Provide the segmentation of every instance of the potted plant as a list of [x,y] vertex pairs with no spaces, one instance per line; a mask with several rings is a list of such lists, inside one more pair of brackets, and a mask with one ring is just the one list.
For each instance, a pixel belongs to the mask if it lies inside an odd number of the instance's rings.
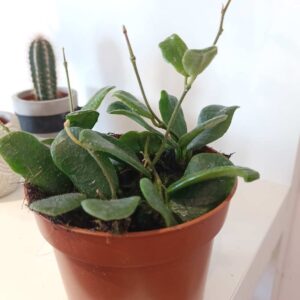
[[[51,44],[47,40],[42,37],[38,37],[31,42],[29,50],[29,59],[32,79],[34,88],[30,90],[23,91],[13,96],[13,104],[15,112],[19,120],[22,130],[35,134],[41,137],[48,137],[53,136],[63,128],[64,118],[66,113],[70,112],[69,107],[69,103],[68,90],[65,88],[58,88],[57,83],[55,62],[55,58]],[[72,90],[72,94],[75,107],[77,107],[77,95],[75,90]]]
[[100,133],[92,129],[99,116],[97,109],[107,94],[112,91],[114,87],[104,87],[81,109],[67,115],[63,130],[52,140],[46,144],[26,132],[12,132],[0,139],[0,153],[13,170],[25,178],[25,192],[29,207],[34,211],[41,233],[53,246],[69,299],[104,300],[123,299],[188,300],[201,299],[213,240],[223,224],[231,198],[237,186],[237,177],[242,176],[246,182],[259,178],[257,171],[233,165],[228,156],[217,152],[206,145],[223,136],[230,125],[236,106],[226,107],[218,105],[209,105],[201,110],[197,126],[188,132],[181,105],[196,79],[212,61],[217,52],[216,44],[221,34],[224,16],[230,2],[223,8],[220,29],[212,46],[201,50],[189,49],[180,37],[175,34],[167,38],[159,45],[165,58],[184,78],[183,92],[179,99],[162,90],[159,102],[160,116],[154,113],[146,97],[125,27],[124,32],[133,65],[145,104],[128,92],[117,90],[112,93],[117,100],[108,107],[108,113],[127,116],[145,128],[143,132],[130,131],[122,135]]
[[[19,180],[20,182],[20,176],[18,175],[10,169],[6,162],[1,158],[0,159],[0,198],[14,191],[18,186]],[[18,130],[19,126],[18,121],[15,115],[9,112],[4,111],[0,111],[0,137],[4,136],[7,132],[7,130]]]

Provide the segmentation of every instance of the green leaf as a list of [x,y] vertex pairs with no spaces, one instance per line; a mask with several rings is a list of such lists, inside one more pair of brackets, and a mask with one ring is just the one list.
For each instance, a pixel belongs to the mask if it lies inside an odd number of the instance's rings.
[[89,199],[82,201],[81,205],[84,211],[90,215],[104,221],[108,221],[119,220],[124,219],[132,215],[136,209],[140,201],[140,197],[136,196],[126,198],[113,200],[109,200]]
[[29,208],[37,212],[45,214],[49,216],[55,217],[71,211],[81,206],[81,204],[82,200],[86,199],[86,196],[82,194],[78,193],[68,193],[70,194],[65,194],[54,196],[40,200],[34,202],[30,204]]
[[194,78],[195,78],[206,69],[206,68],[211,62],[217,53],[217,48],[216,46],[212,46],[207,48],[199,50],[197,49],[191,49],[186,51],[183,57],[182,62],[186,73]]
[[51,146],[51,145],[54,140],[54,138],[48,138],[40,140],[44,145]]
[[[237,166],[218,166],[211,168],[207,169],[203,169],[196,172],[186,174],[182,178],[170,185],[167,189],[168,193],[173,193],[181,189],[185,188],[194,184],[209,180],[218,178],[223,177],[235,177],[239,176],[243,178],[246,182],[250,182],[255,180],[259,178],[259,173],[251,169]],[[193,158],[191,161],[193,162]],[[197,154],[200,155],[202,154]]]
[[[195,218],[207,212],[215,207],[226,198],[232,190],[237,178],[223,177],[198,183],[179,190],[172,194],[170,204],[172,211],[178,215],[184,222]],[[232,162],[223,155],[216,153],[202,153],[194,156],[189,163],[186,169],[184,176],[197,173],[199,171],[222,166],[232,166]]]
[[172,212],[169,208],[164,202],[161,198],[156,188],[152,182],[147,178],[142,178],[140,181],[140,188],[148,204],[163,217],[167,227],[178,224],[174,217]]
[[81,111],[76,111],[68,114],[66,115],[66,119],[70,121],[70,127],[77,127],[89,129],[93,128],[96,123],[98,120],[99,114],[97,111],[93,110],[79,110]]
[[[113,197],[118,186],[118,178],[114,167],[108,157],[102,153],[96,153],[93,151],[89,151],[76,144],[68,137],[67,133],[63,129],[57,136],[51,146],[51,152],[53,160],[58,168],[66,174],[71,180],[77,189],[88,197],[98,198],[98,197],[106,199]],[[80,133],[83,129],[76,127],[71,127],[70,130],[73,135],[78,139]]]
[[82,144],[87,148],[93,151],[97,151],[106,153],[107,155],[112,156],[121,160],[130,165],[137,170],[148,177],[151,177],[150,173],[142,164],[138,159],[134,152],[129,149],[124,149],[124,148],[117,139],[103,135],[97,132],[88,129],[84,129],[80,134],[80,138],[79,139]]
[[176,34],[173,34],[167,38],[159,44],[159,46],[162,52],[163,56],[168,62],[174,66],[177,71],[178,72],[184,76],[188,76],[183,66],[182,61],[184,55],[187,50],[187,47],[183,40]]
[[234,113],[239,106],[233,106],[227,107],[219,105],[209,105],[204,108],[200,113],[198,120],[198,126],[218,116],[227,115],[227,119],[223,122],[212,128],[206,129],[193,140],[191,142],[187,147],[188,151],[189,150],[199,149],[208,144],[218,139],[224,135],[227,131],[230,126]]
[[117,98],[128,107],[135,113],[141,116],[152,119],[151,118],[152,116],[150,112],[146,106],[135,97],[131,94],[125,91],[119,90],[115,92],[114,91],[113,96]]
[[37,138],[30,134],[25,132],[11,132],[0,139],[0,154],[14,172],[19,174],[28,182],[45,192],[51,194],[57,194],[69,192],[72,188],[72,184],[68,178],[56,167],[52,160],[49,147],[38,140]]
[[115,114],[127,116],[128,117],[149,131],[161,135],[161,133],[149,125],[140,115],[133,111],[126,105],[123,103],[119,101],[117,101],[112,103],[111,103],[107,109],[107,112],[111,114]]
[[179,142],[178,142],[180,147],[185,147],[195,138],[205,130],[208,129],[213,128],[217,125],[223,122],[227,119],[227,115],[220,115],[202,123],[196,127],[196,128],[191,131],[187,133],[180,137]]
[[[162,91],[159,103],[159,107],[162,118],[165,123],[168,124],[171,118],[173,112],[178,102],[177,98],[173,96],[168,94],[166,91]],[[181,137],[183,135],[187,132],[187,128],[182,109],[180,108],[178,112],[177,116],[171,128],[171,130],[177,137]]]
[[151,154],[155,154],[159,149],[162,142],[162,137],[154,133],[146,131],[144,132],[129,131],[123,135],[119,138],[119,142],[132,150],[137,154],[144,151],[147,137],[149,138],[148,152],[151,156]]
[[82,107],[81,111],[88,110],[97,110],[101,104],[107,94],[113,89],[114,89],[114,86],[108,86],[99,90],[88,102],[84,107]]

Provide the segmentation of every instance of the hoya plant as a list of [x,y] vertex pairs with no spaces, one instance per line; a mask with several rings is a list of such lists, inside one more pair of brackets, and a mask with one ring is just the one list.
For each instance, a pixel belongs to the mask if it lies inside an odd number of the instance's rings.
[[[198,77],[213,60],[217,53],[217,42],[223,30],[222,25],[228,4],[223,8],[220,27],[212,46],[204,49],[189,49],[185,42],[176,34],[169,36],[159,44],[163,56],[183,78],[183,92],[178,98],[164,90],[160,92],[159,107],[160,115],[156,114],[150,105],[143,87],[130,41],[125,26],[123,29],[136,77],[142,94],[143,102],[128,92],[116,89],[112,86],[104,87],[92,97],[84,107],[77,111],[72,111],[67,115],[63,130],[52,140],[41,141],[29,133],[21,132],[8,132],[0,141],[0,154],[13,170],[24,177],[30,209],[46,216],[55,222],[89,229],[116,232],[140,231],[172,226],[194,219],[218,206],[233,191],[238,175],[248,182],[258,179],[260,174],[248,168],[233,165],[228,156],[212,150],[207,145],[223,136],[229,128],[237,106],[210,105],[203,108],[193,129],[188,131],[183,111],[181,105]],[[109,114],[126,116],[144,128],[142,132],[130,131],[121,135],[101,133],[93,129],[99,117],[98,109],[109,92],[115,100],[107,109]]]

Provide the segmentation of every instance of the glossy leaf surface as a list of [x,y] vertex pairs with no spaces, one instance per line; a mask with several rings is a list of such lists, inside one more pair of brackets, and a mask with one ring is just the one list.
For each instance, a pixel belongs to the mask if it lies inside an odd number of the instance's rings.
[[170,226],[178,224],[177,223],[174,217],[172,212],[169,208],[164,202],[161,198],[156,188],[152,182],[152,181],[147,178],[144,178],[140,180],[140,187],[144,197],[149,205],[162,216],[165,222],[166,226]]
[[178,72],[184,76],[188,76],[183,66],[182,60],[184,55],[187,50],[187,47],[183,40],[176,34],[172,34],[159,44],[159,46],[166,61],[173,65],[174,67],[177,71]]
[[172,193],[176,191],[187,187],[200,182],[222,177],[236,177],[238,176],[243,178],[245,182],[250,182],[255,180],[259,178],[259,173],[251,169],[237,166],[230,165],[226,166],[219,166],[215,163],[216,167],[212,167],[212,163],[208,169],[201,169],[197,171],[199,165],[199,161],[205,157],[205,158],[215,154],[210,154],[209,156],[202,154],[198,154],[193,157],[190,162],[184,176],[180,179],[172,184],[168,188],[168,192]]
[[230,126],[234,113],[239,106],[233,106],[227,107],[219,105],[210,105],[202,109],[198,118],[198,126],[218,116],[227,115],[227,119],[223,122],[212,128],[209,128],[205,130],[200,134],[193,140],[191,142],[187,147],[189,150],[198,149],[218,139],[224,135],[227,131]]
[[50,194],[55,194],[66,193],[72,188],[72,184],[68,178],[57,168],[52,160],[49,147],[41,142],[33,136],[25,132],[11,132],[0,139],[0,154],[3,158],[6,161],[13,171],[21,175],[26,181],[39,188],[43,191]]
[[[167,126],[171,118],[171,116],[178,102],[177,98],[173,96],[168,94],[166,91],[162,91],[159,103],[159,107],[162,118]],[[172,125],[171,130],[178,138],[185,134],[187,131],[187,127],[182,109],[181,107],[178,112],[175,120]]]
[[119,90],[115,92],[114,91],[113,96],[117,98],[123,103],[127,106],[135,113],[139,115],[147,118],[151,118],[151,114],[147,107],[134,96],[126,91]]
[[78,193],[68,193],[70,194],[65,194],[53,196],[51,197],[36,201],[30,204],[30,209],[31,209],[37,212],[42,213],[46,215],[55,217],[71,211],[81,206],[81,204],[82,200],[86,199],[86,196],[82,194]]
[[70,121],[70,127],[77,127],[89,129],[92,129],[98,120],[99,116],[99,114],[97,111],[93,110],[79,110],[81,111],[76,111],[68,114],[66,115],[66,119]]
[[126,163],[130,165],[137,170],[143,174],[150,177],[150,173],[142,164],[138,159],[135,153],[129,149],[124,149],[118,140],[112,137],[109,137],[94,131],[88,129],[84,129],[80,134],[80,141],[84,146],[93,151],[99,152],[103,152],[110,156],[117,158]]
[[152,127],[137,113],[131,110],[128,106],[123,103],[119,101],[118,101],[111,103],[107,109],[107,112],[111,114],[115,114],[122,115],[126,116],[134,121],[147,130],[161,135],[161,133]]
[[83,111],[86,110],[96,110],[99,108],[105,97],[114,87],[115,86],[108,86],[99,90],[88,102],[81,110]]
[[140,197],[136,196],[131,197],[113,200],[109,200],[89,199],[82,201],[81,205],[84,211],[90,215],[94,217],[104,221],[108,221],[119,220],[124,219],[132,215],[135,211],[140,201]]
[[197,126],[196,128],[189,132],[185,134],[179,139],[179,143],[180,147],[185,147],[194,139],[206,129],[210,129],[223,122],[227,119],[227,115],[220,115],[204,122]]
[[[207,212],[216,206],[225,199],[229,195],[233,188],[237,178],[223,177],[198,183],[197,183],[177,191],[171,194],[171,200],[170,204],[172,209],[184,222],[195,218]],[[212,168],[223,166],[232,166],[232,162],[222,155],[213,153],[202,153],[194,156],[189,163],[185,172],[184,176],[197,173],[202,170],[208,170]]]
[[[51,146],[51,153],[54,161],[58,168],[64,172],[68,176],[79,191],[88,197],[108,199],[113,196],[111,185],[117,190],[118,180],[114,167],[107,156],[101,153],[96,153],[87,150],[76,144],[68,137],[67,133],[63,130],[57,136]],[[82,129],[77,127],[72,127],[70,130],[77,140]]]
[[191,49],[186,51],[183,57],[182,61],[184,68],[185,72],[190,76],[194,77],[194,78],[205,70],[206,68],[211,62],[216,55],[217,53],[217,47],[214,46],[199,50],[197,49]]

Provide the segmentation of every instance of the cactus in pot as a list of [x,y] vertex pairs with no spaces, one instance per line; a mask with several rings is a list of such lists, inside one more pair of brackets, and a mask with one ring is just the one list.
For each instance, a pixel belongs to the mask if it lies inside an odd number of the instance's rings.
[[31,73],[36,99],[41,101],[48,100],[57,99],[57,84],[55,62],[55,58],[52,47],[48,40],[47,40],[42,37],[38,37],[31,42],[29,52],[29,57]]
[[[56,65],[53,49],[49,41],[41,36],[39,36],[30,43],[28,57],[33,85],[33,89],[29,89],[18,93],[13,96],[13,102],[14,110],[18,118],[22,130],[28,132],[32,133],[40,137],[53,137],[63,128],[64,118],[66,114],[70,112],[69,105],[69,93],[67,88],[57,86]],[[75,90],[71,90],[75,109],[77,109],[77,94]]]

